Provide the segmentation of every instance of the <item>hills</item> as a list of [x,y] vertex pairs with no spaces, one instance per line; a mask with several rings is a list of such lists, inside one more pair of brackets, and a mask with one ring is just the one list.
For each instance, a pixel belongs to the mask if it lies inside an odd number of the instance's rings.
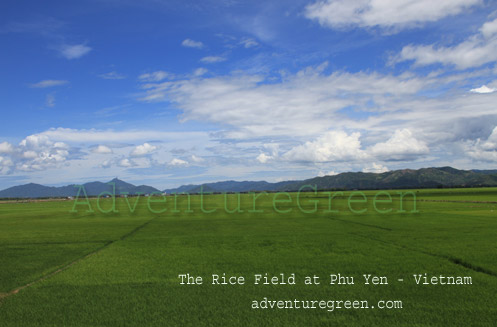
[[199,185],[184,185],[178,188],[164,190],[168,193],[181,192],[196,193],[200,192],[201,185],[204,192],[236,192],[259,191],[298,191],[303,185],[311,185],[316,186],[318,190],[347,189],[390,189],[415,188],[460,187],[478,187],[497,186],[497,170],[460,170],[450,167],[442,167],[440,168],[424,168],[416,170],[409,169],[397,170],[381,173],[347,172],[331,176],[317,177],[300,181],[286,181],[277,183],[259,182],[250,182],[246,181],[242,182],[230,181],[211,183],[207,183]]
[[319,190],[336,189],[389,189],[412,188],[464,187],[482,187],[497,186],[497,173],[490,173],[487,171],[481,171],[460,170],[450,167],[443,167],[439,168],[424,168],[416,170],[408,169],[398,170],[381,173],[364,173],[360,172],[350,173],[343,173],[332,176],[317,177],[288,185],[281,190],[292,191],[298,190],[302,185],[315,185]]
[[[16,186],[0,191],[0,198],[36,198],[63,197],[76,196],[79,189],[73,184],[61,187],[50,187],[38,184],[30,183],[24,185]],[[130,194],[135,194],[140,193],[145,194],[160,191],[155,188],[144,185],[136,186],[116,178],[106,183],[100,182],[90,182],[83,185],[88,196],[96,196],[104,192],[113,192],[113,187],[110,183],[114,183],[116,195],[127,192]]]
[[[165,189],[166,193],[185,192],[189,193],[210,192],[237,192],[260,191],[296,191],[305,185],[314,185],[320,190],[347,189],[389,189],[412,188],[461,187],[484,187],[497,186],[497,170],[460,170],[450,167],[442,167],[438,168],[405,169],[379,173],[348,172],[331,176],[317,177],[300,181],[286,181],[274,183],[263,181],[225,181],[212,183],[183,185],[177,188]],[[13,187],[0,191],[0,198],[31,198],[76,196],[78,188],[73,185],[58,187],[50,187],[31,183]],[[92,182],[83,184],[88,196],[95,196],[105,192],[112,192],[112,186],[108,183],[115,183],[117,195],[126,192],[130,194],[148,194],[160,191],[156,188],[144,185],[136,186],[116,178],[106,183],[100,182]]]
[[277,191],[291,184],[295,183],[295,181],[286,181],[275,183],[271,183],[264,181],[244,181],[240,182],[231,180],[229,181],[224,181],[220,182],[208,183],[196,185],[184,185],[177,188],[163,190],[167,193],[179,193],[183,192],[194,193],[199,193],[202,187],[203,192],[237,192],[260,191]]

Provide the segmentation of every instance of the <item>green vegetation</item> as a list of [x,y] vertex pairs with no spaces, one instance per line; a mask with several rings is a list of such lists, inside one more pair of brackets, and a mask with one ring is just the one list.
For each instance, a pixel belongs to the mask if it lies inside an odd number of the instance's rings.
[[[332,209],[339,212],[329,212],[329,194],[302,194],[300,209],[293,194],[290,202],[277,202],[279,213],[274,210],[274,193],[257,198],[257,212],[253,212],[252,194],[241,194],[240,212],[226,212],[224,195],[204,196],[204,208],[219,208],[214,214],[200,211],[200,196],[178,196],[175,209],[174,196],[168,197],[166,203],[154,202],[152,208],[167,208],[165,212],[156,215],[148,209],[147,198],[116,198],[116,213],[87,212],[85,205],[77,206],[77,213],[71,213],[73,201],[0,203],[0,326],[480,326],[494,326],[497,315],[497,248],[495,240],[497,228],[497,188],[484,189],[417,190],[416,213],[412,197],[404,199],[401,213],[398,191],[390,191],[392,202],[376,202],[378,210],[388,212],[383,214],[374,209],[376,191],[366,191],[367,201],[348,203],[350,191],[333,198]],[[251,309],[252,300],[262,301],[266,297],[270,300],[367,300],[373,306],[380,300],[401,300],[403,309],[337,309],[332,312],[320,309]],[[472,276],[472,285],[417,285],[412,275],[425,273],[435,276]],[[254,285],[254,273],[272,275],[295,273],[297,285]],[[245,285],[210,285],[211,274],[224,274],[228,276],[245,276]],[[205,278],[203,285],[180,285],[178,275],[187,273]],[[329,285],[329,274],[355,277],[355,285]],[[388,285],[364,285],[363,273],[388,277]],[[303,285],[303,277],[320,276],[321,285]],[[237,194],[227,195],[227,208],[237,209]],[[100,199],[103,210],[111,208],[111,199]],[[301,210],[313,210],[313,201],[318,201],[318,210],[310,215]],[[92,207],[97,209],[96,200],[91,200]],[[135,212],[129,209],[138,201]],[[378,199],[389,200],[383,193]]]

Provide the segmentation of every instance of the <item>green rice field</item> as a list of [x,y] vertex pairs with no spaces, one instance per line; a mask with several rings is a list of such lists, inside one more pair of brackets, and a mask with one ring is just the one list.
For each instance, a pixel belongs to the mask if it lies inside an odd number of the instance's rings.
[[[77,206],[73,200],[55,201],[13,201],[0,203],[0,326],[497,326],[497,188],[476,189],[345,192],[207,195],[116,198],[114,210],[112,199],[91,199],[88,206],[81,198]],[[213,284],[213,275],[227,277],[228,282],[244,280],[243,284]],[[332,276],[352,277],[354,283],[331,283]],[[278,283],[262,284],[261,277],[276,278]],[[187,274],[193,278],[182,284],[179,276]]]

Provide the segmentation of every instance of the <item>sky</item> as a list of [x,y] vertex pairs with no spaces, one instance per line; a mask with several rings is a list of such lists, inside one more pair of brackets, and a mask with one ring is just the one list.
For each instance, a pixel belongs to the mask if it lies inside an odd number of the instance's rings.
[[497,169],[497,0],[275,0],[261,1],[215,0],[114,0],[42,1],[4,0],[0,6],[0,189],[29,182],[56,186],[93,181],[107,181],[116,177],[135,184],[145,184],[162,189],[183,185],[226,180],[265,180],[271,182],[309,178],[349,171],[382,172],[396,169],[449,166],[461,169]]

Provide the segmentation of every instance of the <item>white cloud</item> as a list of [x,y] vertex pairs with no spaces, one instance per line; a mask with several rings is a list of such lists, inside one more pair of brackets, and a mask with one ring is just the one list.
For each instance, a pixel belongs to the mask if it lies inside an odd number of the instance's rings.
[[8,158],[7,158],[0,156],[0,166],[9,167],[13,165],[13,162]]
[[73,59],[77,59],[89,53],[92,49],[92,48],[87,46],[84,44],[78,44],[76,45],[65,45],[60,48],[60,52],[62,56],[69,60]]
[[226,58],[221,56],[208,56],[201,58],[201,60],[200,61],[204,63],[216,63],[226,61]]
[[404,61],[414,61],[415,65],[422,66],[435,64],[452,65],[459,69],[465,69],[473,67],[477,67],[497,61],[497,35],[494,29],[497,24],[497,19],[493,21],[485,23],[478,34],[473,35],[457,45],[451,46],[419,45],[409,45],[404,47],[398,56],[391,58],[391,63],[396,63]]
[[183,40],[182,42],[182,46],[187,47],[193,48],[197,48],[200,49],[204,47],[204,45],[203,43],[199,41],[195,41],[187,38],[188,39]]
[[122,159],[118,162],[118,166],[125,168],[128,168],[134,166],[133,162],[130,160],[126,158],[123,159]]
[[278,82],[269,82],[261,75],[236,74],[216,77],[196,78],[144,85],[145,93],[141,96],[142,101],[153,102],[166,101],[175,103],[179,109],[183,109],[183,118],[231,125],[237,130],[229,132],[229,137],[240,138],[255,136],[269,137],[275,135],[290,136],[317,135],[329,129],[332,123],[336,129],[358,127],[361,123],[354,119],[344,117],[338,112],[349,105],[364,107],[366,111],[372,111],[366,107],[373,100],[381,105],[380,111],[398,110],[397,102],[405,101],[432,82],[411,76],[394,76],[360,72],[356,74],[337,72],[327,75],[323,73],[324,65],[315,68],[307,68],[293,75],[287,74]]
[[139,78],[141,81],[148,82],[159,82],[167,78],[170,78],[172,75],[169,73],[164,71],[158,70],[160,71],[157,71],[149,73],[145,73],[139,76]]
[[45,88],[63,85],[70,83],[66,80],[43,80],[37,83],[31,84],[30,83],[30,87],[35,88]]
[[479,161],[490,162],[497,162],[497,125],[490,135],[486,140],[478,139],[474,141],[469,141],[464,145],[464,149],[467,154],[472,158]]
[[205,140],[209,138],[208,133],[204,132],[186,132],[180,133],[170,132],[166,132],[155,130],[131,130],[127,131],[99,130],[94,129],[84,130],[65,128],[53,128],[35,135],[40,136],[46,136],[53,140],[67,142],[81,142],[83,141],[96,143],[123,142],[129,142],[144,141],[152,139],[160,139],[170,141],[178,141],[184,139]]
[[[121,177],[132,176],[136,178],[142,174],[126,170],[132,167],[138,170],[146,168],[158,167],[171,160],[169,151],[164,148],[158,148],[153,153],[153,157],[149,155],[155,146],[143,141],[150,140],[161,140],[165,143],[169,142],[184,149],[198,149],[202,155],[205,145],[212,145],[207,132],[166,132],[149,130],[145,131],[118,131],[78,130],[59,128],[26,137],[16,145],[6,142],[0,142],[0,148],[2,160],[0,167],[0,174],[11,174],[15,176],[29,176],[27,180],[39,183],[65,183],[78,180],[84,182],[108,177],[108,172],[103,172],[102,168],[111,168]],[[205,159],[199,156],[191,155],[191,162],[197,164],[202,163]],[[164,177],[163,170],[158,170],[153,176]],[[138,147],[128,145],[138,140],[143,140]],[[177,166],[182,162],[174,161]],[[96,146],[87,146],[96,142]],[[130,157],[130,152],[137,156]],[[107,145],[112,143],[112,149]],[[110,155],[110,149],[115,156]]]
[[486,150],[497,150],[497,125],[493,130],[491,134],[487,139],[482,145],[482,148]]
[[318,176],[318,177],[331,176],[337,175],[338,173],[332,170],[332,171],[325,172],[321,171],[319,171]]
[[496,92],[497,90],[496,88],[490,88],[485,85],[482,86],[478,88],[471,89],[470,92],[475,93],[482,94],[486,94]]
[[27,137],[20,142],[19,145],[26,148],[31,148],[38,149],[43,147],[52,145],[52,143],[48,136],[44,135],[42,135],[35,134]]
[[250,48],[258,46],[259,44],[255,39],[251,38],[244,38],[239,42],[246,48]]
[[195,155],[191,155],[191,157],[190,157],[193,162],[197,163],[201,163],[205,161],[206,160],[202,158]]
[[262,153],[258,155],[256,159],[259,162],[263,164],[268,162],[269,161],[273,159],[273,156],[267,155],[264,153]]
[[0,174],[8,174],[11,170],[13,168],[11,168],[14,164],[10,158],[8,158],[0,156]]
[[194,72],[194,76],[201,76],[207,73],[208,71],[207,69],[203,68],[197,68]]
[[2,142],[1,144],[0,142],[0,153],[10,153],[14,151],[13,147],[10,143],[6,142]]
[[17,170],[24,171],[39,171],[57,167],[62,163],[66,161],[70,155],[70,151],[68,145],[62,142],[54,142],[45,135],[30,135],[20,142],[18,146],[14,148],[10,156],[15,165]]
[[[231,142],[254,143],[244,148],[236,146],[214,154],[221,155],[229,153],[231,158],[257,159],[260,154],[265,153],[259,159],[265,160],[264,156],[273,156],[273,161],[269,168],[291,166],[309,166],[308,163],[331,162],[340,162],[339,171],[355,169],[366,160],[382,163],[386,161],[430,160],[430,166],[438,158],[446,158],[452,155],[468,159],[467,151],[454,146],[457,140],[472,140],[481,136],[482,128],[497,121],[495,106],[497,102],[497,92],[484,96],[470,93],[460,86],[470,78],[475,84],[482,72],[454,72],[448,75],[430,75],[423,77],[408,73],[393,75],[360,72],[356,73],[336,72],[328,74],[323,66],[314,68],[307,68],[295,74],[287,73],[277,80],[270,80],[264,76],[238,72],[224,76],[193,78],[146,85],[141,101],[168,101],[182,111],[182,119],[220,124],[224,128],[215,134],[215,138],[229,138]],[[348,136],[360,133],[359,143],[347,160],[329,150],[328,155],[324,150],[332,148],[317,140],[330,131],[346,131]],[[280,144],[280,150],[273,153],[264,146],[268,141]],[[443,94],[436,97],[423,95],[432,92]]]
[[38,156],[37,152],[30,150],[28,151],[26,151],[22,154],[23,158],[30,159],[34,159],[38,157]]
[[396,130],[394,134],[385,142],[376,144],[370,148],[371,154],[384,161],[393,160],[409,160],[429,153],[429,148],[424,142],[417,140],[409,129],[403,129],[401,130]]
[[487,22],[483,25],[480,29],[481,34],[486,38],[489,38],[497,34],[497,19],[495,19],[495,20]]
[[283,155],[283,158],[287,160],[301,162],[330,162],[353,161],[363,159],[367,157],[366,153],[361,150],[360,133],[353,133],[349,135],[342,131],[329,131],[315,140],[306,142],[305,144],[294,147]]
[[174,166],[187,166],[188,164],[188,162],[184,160],[176,158],[173,158],[169,163],[169,165]]
[[496,126],[486,140],[479,138],[473,141],[468,141],[464,144],[464,148],[467,154],[474,159],[484,161],[497,161],[497,126]]
[[320,0],[307,6],[305,10],[305,16],[310,19],[318,21],[323,26],[337,29],[344,28],[351,28],[356,26],[365,28],[376,27],[386,28],[390,30],[418,26],[424,23],[436,21],[445,17],[455,15],[463,12],[471,7],[482,3],[482,0],[440,0],[436,1],[428,0],[356,0],[352,1],[346,0]]
[[362,171],[366,173],[381,173],[388,172],[389,170],[387,167],[373,162],[370,166],[364,168]]
[[468,149],[468,155],[474,159],[478,161],[489,162],[497,162],[497,151],[483,151],[480,149]]
[[[13,154],[0,155],[15,164],[8,169],[40,170],[34,174],[46,181],[59,170],[47,168],[58,167],[70,181],[73,174],[82,180],[86,176],[102,176],[98,167],[112,165],[116,171],[124,171],[136,179],[140,168],[169,165],[171,160],[169,149],[177,148],[188,149],[181,153],[173,153],[195,170],[195,176],[223,176],[224,169],[234,176],[253,176],[261,166],[253,164],[260,153],[274,159],[263,169],[279,172],[277,177],[286,176],[307,177],[326,166],[341,171],[363,168],[366,161],[390,165],[370,152],[377,142],[388,144],[395,131],[409,130],[417,142],[429,147],[431,157],[447,157],[451,151],[469,160],[478,156],[476,152],[471,156],[465,151],[452,147],[454,140],[473,140],[478,137],[485,141],[492,129],[497,119],[495,108],[497,92],[483,96],[469,93],[466,81],[471,78],[472,86],[486,84],[490,77],[480,77],[469,72],[460,72],[422,77],[413,74],[389,75],[371,72],[346,73],[342,72],[327,73],[326,66],[306,68],[297,73],[287,73],[274,80],[269,77],[241,72],[223,76],[200,76],[184,75],[183,79],[162,81],[157,83],[145,82],[142,96],[144,101],[167,101],[183,112],[181,118],[215,124],[223,128],[211,134],[206,132],[166,132],[158,130],[81,130],[56,128],[35,135],[41,139],[46,136],[53,143],[44,145],[46,151],[17,147]],[[344,132],[348,138],[360,132],[359,145],[350,148],[356,152],[342,154],[323,136],[332,130]],[[152,156],[130,157],[135,145],[147,143],[155,145],[152,140],[170,143],[160,147]],[[116,157],[104,165],[102,155],[94,154],[88,144],[111,144]],[[64,161],[46,160],[39,164],[40,152],[56,154],[55,147],[70,152]],[[200,155],[208,162],[199,169],[190,153]],[[398,160],[407,156],[405,151],[394,153],[390,150],[385,157]],[[136,170],[119,168],[118,162],[126,157]],[[487,158],[493,154],[481,140],[478,148]],[[419,96],[426,92],[445,92],[444,96],[434,97]],[[308,165],[329,160],[338,163],[331,165]],[[67,142],[72,146],[63,149],[55,142]],[[34,151],[30,159],[22,156],[27,151]],[[434,161],[421,155],[412,155],[413,159],[423,158]],[[160,168],[153,176],[162,176]],[[62,175],[53,180],[63,182]],[[216,152],[215,145],[224,148]],[[398,167],[406,163],[394,163]],[[488,87],[496,87],[489,82]]]
[[99,145],[91,151],[94,153],[103,154],[111,154],[113,153],[112,149],[107,146],[103,145]]
[[150,166],[147,158],[138,157],[133,159],[121,156],[122,157],[116,157],[109,159],[107,159],[102,162],[98,158],[94,157],[92,159],[88,158],[86,159],[93,162],[96,164],[95,168],[112,168],[116,169],[121,168],[146,168]]
[[155,146],[148,144],[150,143],[145,143],[142,145],[136,146],[134,150],[130,153],[130,155],[135,157],[144,156],[150,154],[156,150],[158,148]]
[[115,71],[111,71],[111,72],[100,74],[98,75],[100,78],[112,80],[116,80],[125,79],[126,77],[126,76]]

